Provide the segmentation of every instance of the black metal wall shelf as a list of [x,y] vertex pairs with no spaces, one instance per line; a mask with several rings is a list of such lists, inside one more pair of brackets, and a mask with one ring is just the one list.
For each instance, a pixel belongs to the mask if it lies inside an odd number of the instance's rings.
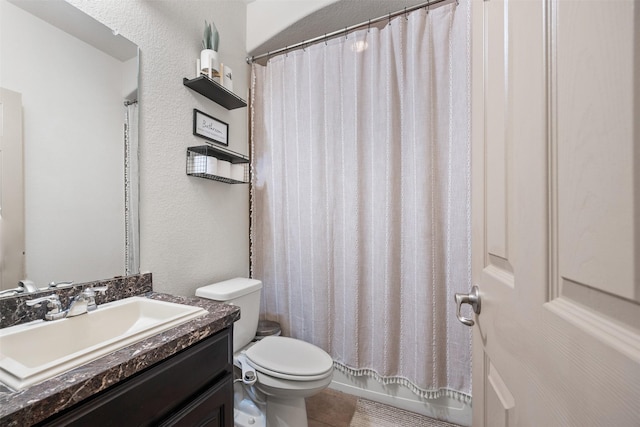
[[190,147],[187,150],[198,154],[208,156],[215,157],[222,160],[228,161],[233,164],[238,163],[249,163],[249,158],[243,154],[237,153],[231,150],[220,147],[209,145],[203,145]]
[[229,110],[245,107],[247,106],[247,102],[218,83],[205,76],[200,76],[192,79],[183,78],[183,84],[193,90],[208,98]]
[[[241,154],[225,149],[213,146],[205,145],[201,146],[196,146],[187,148],[187,166],[186,171],[187,175],[233,184],[246,184],[249,180],[248,166],[249,158]],[[235,164],[243,164],[244,168],[244,176],[243,180],[239,180],[224,176],[208,173],[206,157],[214,157],[219,160],[223,160]]]

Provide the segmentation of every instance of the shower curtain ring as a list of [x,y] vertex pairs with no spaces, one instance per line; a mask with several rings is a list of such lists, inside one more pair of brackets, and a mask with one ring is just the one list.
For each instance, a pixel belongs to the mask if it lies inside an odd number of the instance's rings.
[[327,35],[325,32],[324,41],[325,45],[327,45]]
[[370,18],[368,22],[367,33],[371,32],[370,31],[370,28],[371,20]]
[[408,20],[407,11],[407,6],[406,8],[405,6],[404,11],[405,20]]
[[388,16],[388,24],[391,25],[391,13],[389,13]]
[[345,39],[348,40],[348,34],[347,27],[345,27]]

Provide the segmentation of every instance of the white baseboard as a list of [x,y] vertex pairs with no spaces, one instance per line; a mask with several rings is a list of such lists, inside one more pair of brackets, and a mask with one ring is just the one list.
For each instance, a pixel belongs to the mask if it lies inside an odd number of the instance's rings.
[[383,385],[371,377],[350,375],[334,369],[334,376],[329,388],[346,393],[406,410],[434,418],[468,427],[472,425],[472,409],[470,404],[466,404],[449,397],[443,397],[431,400],[423,399],[416,395],[408,388],[398,384]]

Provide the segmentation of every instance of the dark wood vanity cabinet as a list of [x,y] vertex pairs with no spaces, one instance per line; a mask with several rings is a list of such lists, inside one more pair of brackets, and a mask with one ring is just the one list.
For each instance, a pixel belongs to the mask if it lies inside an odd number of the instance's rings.
[[226,329],[192,346],[122,382],[44,421],[41,426],[116,426],[120,427],[133,426],[216,426],[233,427],[232,327]]

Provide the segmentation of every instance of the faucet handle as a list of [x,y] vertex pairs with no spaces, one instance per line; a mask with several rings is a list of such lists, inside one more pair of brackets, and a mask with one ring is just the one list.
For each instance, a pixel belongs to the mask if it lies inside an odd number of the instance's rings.
[[59,298],[57,294],[53,294],[45,296],[29,300],[26,301],[27,306],[31,306],[40,307],[43,302],[47,302],[48,306],[53,304],[54,306],[56,303],[60,304],[60,302]]
[[15,287],[17,288],[13,288],[0,291],[0,296],[4,296],[7,295],[11,296],[19,294],[25,291],[23,287]]
[[87,299],[87,311],[92,311],[96,309],[97,305],[95,301],[96,292],[103,294],[108,290],[108,286],[102,286],[98,287],[89,287],[84,289],[81,295]]
[[108,290],[108,286],[101,286],[97,287],[88,287],[83,290],[83,294],[88,297],[95,297],[97,291],[98,292],[104,295],[107,290]]
[[53,281],[49,283],[48,287],[51,288],[57,288],[68,287],[72,285],[73,285],[74,282],[72,281],[65,281],[57,282]]
[[45,313],[45,320],[54,320],[62,318],[66,315],[65,314],[62,309],[62,305],[57,294],[52,294],[46,296],[25,301],[28,306],[40,307],[43,302],[47,302],[47,307],[49,311]]

